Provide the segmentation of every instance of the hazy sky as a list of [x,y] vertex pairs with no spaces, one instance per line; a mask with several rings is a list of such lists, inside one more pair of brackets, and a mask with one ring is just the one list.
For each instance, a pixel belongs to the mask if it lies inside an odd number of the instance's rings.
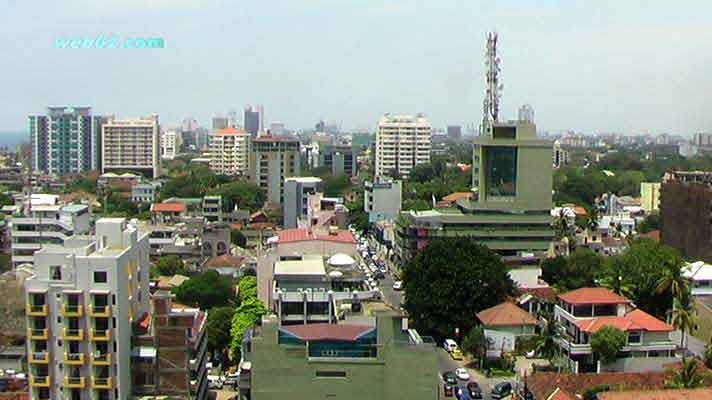
[[[321,118],[342,123],[345,129],[372,128],[382,112],[424,112],[435,127],[479,121],[482,113],[484,40],[486,32],[495,28],[500,34],[504,89],[502,114],[510,119],[522,103],[532,103],[540,130],[614,131],[636,133],[664,131],[683,134],[712,129],[712,3],[708,1],[607,0],[585,1],[563,0],[478,1],[474,0],[250,0],[61,0],[0,0],[0,97],[0,130],[24,130],[28,114],[42,112],[47,105],[91,105],[96,111],[124,117],[158,113],[164,125],[172,125],[191,115],[207,126],[211,116],[252,103],[264,103],[267,121],[281,120],[291,128],[310,128]],[[55,38],[92,37],[97,35],[127,37],[164,37],[166,49],[54,49]]]

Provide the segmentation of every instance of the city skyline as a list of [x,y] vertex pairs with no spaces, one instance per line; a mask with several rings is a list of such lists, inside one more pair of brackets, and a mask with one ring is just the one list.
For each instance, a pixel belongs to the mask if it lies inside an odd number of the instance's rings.
[[[26,131],[26,117],[54,105],[91,106],[95,113],[129,117],[158,113],[166,127],[175,126],[187,116],[195,117],[206,128],[214,115],[241,109],[244,104],[264,104],[266,125],[278,119],[294,130],[312,127],[320,118],[343,123],[344,130],[374,130],[383,112],[424,112],[433,127],[480,122],[484,89],[482,40],[488,30],[497,29],[502,43],[503,119],[514,119],[521,104],[533,104],[538,128],[555,133],[569,129],[585,132],[668,133],[689,135],[710,129],[712,118],[704,109],[704,97],[712,83],[700,67],[712,62],[712,52],[704,51],[712,41],[712,28],[703,21],[711,6],[695,0],[682,7],[658,1],[600,2],[594,8],[582,2],[545,1],[503,5],[483,2],[352,1],[348,0],[282,1],[236,9],[228,1],[105,1],[99,4],[80,0],[51,4],[9,3],[0,19],[7,40],[4,52],[10,61],[0,66],[7,102],[0,114],[0,131]],[[54,49],[53,44],[57,38],[111,35],[165,38],[165,49]]]

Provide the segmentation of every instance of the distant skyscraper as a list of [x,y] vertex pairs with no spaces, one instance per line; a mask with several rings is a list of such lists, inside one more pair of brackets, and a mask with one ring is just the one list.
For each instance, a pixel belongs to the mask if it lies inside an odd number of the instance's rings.
[[200,126],[199,125],[196,119],[192,117],[188,117],[183,120],[181,130],[185,132],[191,132],[198,128]]
[[237,112],[233,110],[228,112],[229,128],[238,128]]
[[432,130],[431,125],[421,113],[415,116],[409,115],[395,115],[385,114],[379,121],[376,139],[375,177],[380,177],[393,172],[399,176],[407,176],[413,167],[430,161],[431,140]]
[[47,115],[39,115],[29,116],[30,142],[32,149],[32,161],[31,165],[33,170],[52,174],[63,175],[84,172],[90,170],[97,170],[101,168],[101,126],[104,121],[104,117],[91,115],[91,107],[49,107]]
[[519,121],[522,121],[534,124],[534,110],[532,106],[528,104],[524,104],[526,105],[522,105],[519,109],[518,116]]
[[269,130],[271,135],[278,136],[280,136],[284,134],[285,128],[285,124],[281,122],[277,121],[270,123],[270,128]]
[[257,135],[261,128],[260,122],[261,118],[259,110],[253,111],[252,107],[249,105],[244,108],[243,117],[243,121],[244,129],[253,136],[253,137]]
[[460,140],[462,136],[462,127],[459,125],[450,125],[448,126],[447,127],[447,135],[449,139],[454,140]]
[[216,116],[212,118],[212,129],[215,130],[225,129],[231,126],[228,118],[224,117]]
[[160,174],[161,169],[160,156],[160,131],[158,116],[154,114],[149,117],[133,119],[116,119],[112,117],[103,126],[102,144],[103,172],[132,171],[143,173],[150,177],[157,178]]

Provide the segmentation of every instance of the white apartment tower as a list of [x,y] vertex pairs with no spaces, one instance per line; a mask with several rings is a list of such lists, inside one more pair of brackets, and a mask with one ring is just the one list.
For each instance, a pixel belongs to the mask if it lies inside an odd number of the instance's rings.
[[34,253],[49,245],[62,245],[75,234],[84,234],[90,231],[90,213],[87,205],[72,204],[66,205],[60,204],[58,195],[40,194],[32,194],[25,200],[24,215],[11,217],[11,240],[12,264],[14,269],[23,264],[34,264]]
[[407,176],[414,166],[430,162],[431,138],[431,126],[427,120],[422,114],[413,115],[396,115],[386,114],[379,120],[375,148],[375,176],[378,177],[386,175],[392,172],[399,176]]
[[169,160],[173,160],[179,152],[181,143],[181,136],[178,132],[174,131],[166,131],[161,134],[161,158]]
[[160,176],[161,166],[160,131],[158,116],[154,114],[148,117],[129,119],[117,119],[112,116],[102,128],[102,155],[103,163],[102,172],[133,171],[142,173],[152,178]]
[[225,128],[210,132],[209,139],[210,167],[212,171],[219,175],[245,175],[248,173],[249,161],[249,149],[251,136],[248,132],[234,128]]
[[131,360],[132,354],[132,323],[141,319],[149,310],[149,246],[147,233],[141,233],[123,218],[102,218],[97,221],[95,237],[77,236],[66,242],[64,246],[47,247],[36,253],[35,275],[25,280],[28,364],[31,399],[86,399],[119,400],[132,398]]

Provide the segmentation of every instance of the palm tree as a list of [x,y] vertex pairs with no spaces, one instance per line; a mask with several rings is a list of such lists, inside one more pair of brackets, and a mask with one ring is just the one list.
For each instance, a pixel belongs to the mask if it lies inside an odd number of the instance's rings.
[[677,257],[672,260],[666,261],[663,266],[663,277],[658,282],[657,287],[657,291],[659,294],[670,290],[672,295],[680,300],[684,300],[682,296],[686,296],[689,291],[689,287],[688,282],[682,274],[682,261]]
[[556,234],[556,239],[560,240],[570,235],[570,229],[569,220],[565,212],[565,208],[561,208],[558,216],[554,222],[554,227]]
[[675,328],[681,331],[681,341],[680,346],[683,351],[683,361],[684,361],[686,354],[685,344],[686,334],[690,334],[695,328],[695,310],[690,303],[688,299],[685,303],[683,295],[683,299],[676,297],[673,299],[672,324]]
[[683,360],[681,367],[679,369],[675,370],[670,380],[665,382],[665,386],[668,388],[685,389],[700,387],[704,385],[704,376],[700,373],[698,361],[694,359]]

